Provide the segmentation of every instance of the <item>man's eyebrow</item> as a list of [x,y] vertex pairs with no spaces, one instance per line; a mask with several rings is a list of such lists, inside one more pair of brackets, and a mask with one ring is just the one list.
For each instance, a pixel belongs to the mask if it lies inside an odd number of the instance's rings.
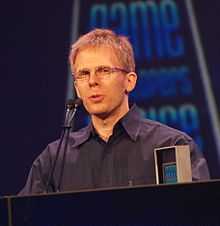
[[[95,69],[99,68],[108,67],[112,67],[108,65],[97,65],[99,66],[95,67]],[[92,69],[86,68],[82,68],[77,71],[86,71],[84,70],[90,71]]]
[[90,71],[90,69],[88,68],[84,68],[77,70],[80,71],[86,71],[84,70]]

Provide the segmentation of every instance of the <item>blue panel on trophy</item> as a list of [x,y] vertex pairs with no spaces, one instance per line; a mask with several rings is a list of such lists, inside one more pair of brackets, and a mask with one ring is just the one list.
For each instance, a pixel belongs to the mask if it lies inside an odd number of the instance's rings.
[[176,163],[174,162],[172,163],[165,163],[162,165],[163,171],[163,183],[168,184],[173,183],[177,183],[178,179],[177,181],[177,170]]

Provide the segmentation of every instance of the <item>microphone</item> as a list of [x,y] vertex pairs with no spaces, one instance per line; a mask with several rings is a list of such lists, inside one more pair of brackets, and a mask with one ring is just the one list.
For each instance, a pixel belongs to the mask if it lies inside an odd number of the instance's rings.
[[[52,165],[51,169],[46,185],[46,193],[50,192],[49,191],[49,188],[51,185],[53,193],[54,192],[58,192],[60,189],[61,184],[62,180],[65,162],[65,158],[66,154],[68,141],[69,139],[69,135],[72,128],[72,121],[76,113],[78,106],[80,106],[82,104],[82,100],[79,98],[75,98],[77,99],[69,99],[66,104],[66,108],[65,117],[64,123],[62,127],[63,128],[61,134],[60,139],[58,144],[54,161]],[[62,161],[60,174],[57,186],[56,185],[54,181],[54,184],[52,183],[54,174],[56,167],[57,162],[61,151],[61,147],[64,140],[64,148]]]
[[72,128],[72,124],[71,124],[77,109],[77,107],[81,105],[82,104],[82,100],[79,98],[75,98],[77,99],[69,99],[66,104],[66,111],[64,123],[63,127],[66,128],[70,128],[68,127]]

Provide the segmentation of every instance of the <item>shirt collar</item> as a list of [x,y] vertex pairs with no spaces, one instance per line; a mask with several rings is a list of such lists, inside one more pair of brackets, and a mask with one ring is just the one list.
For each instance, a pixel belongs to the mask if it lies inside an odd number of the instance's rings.
[[[133,141],[136,141],[141,127],[140,116],[139,110],[135,103],[133,104],[129,111],[120,119],[118,123],[122,123],[121,124],[129,136]],[[69,137],[73,139],[70,139],[72,147],[76,147],[88,140],[90,136],[93,132],[93,127],[91,121],[87,126],[82,129],[79,130],[79,131],[71,133]]]
[[132,106],[126,115],[120,120],[123,126],[130,138],[134,141],[136,141],[139,134],[139,133],[141,126],[141,122],[139,110],[135,103]]

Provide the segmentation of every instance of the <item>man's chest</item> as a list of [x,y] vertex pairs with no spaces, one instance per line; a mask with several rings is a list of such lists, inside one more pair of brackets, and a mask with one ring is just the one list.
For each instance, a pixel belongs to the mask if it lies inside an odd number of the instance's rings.
[[[155,183],[155,174],[154,167],[153,150],[142,150],[146,147],[137,143],[131,142],[123,143],[123,147],[116,142],[111,145],[99,145],[89,144],[84,146],[80,149],[72,150],[78,152],[77,158],[71,163],[71,158],[66,162],[64,172],[63,184],[64,190],[82,189],[93,188],[108,187],[112,187],[134,185],[139,185]],[[147,151],[149,153],[146,155]]]

